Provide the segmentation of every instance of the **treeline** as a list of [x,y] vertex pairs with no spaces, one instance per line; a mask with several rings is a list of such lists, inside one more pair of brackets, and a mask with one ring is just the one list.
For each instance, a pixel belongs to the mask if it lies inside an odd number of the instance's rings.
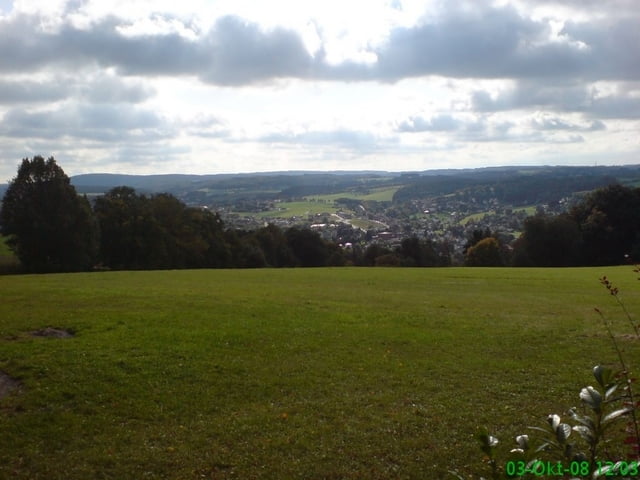
[[[452,265],[452,247],[445,242],[441,243],[415,237],[405,238],[395,248],[373,243],[364,248],[358,244],[343,246],[325,240],[314,230],[295,226],[285,229],[272,225],[250,231],[226,229],[219,215],[206,209],[189,207],[171,194],[142,195],[130,187],[116,187],[90,203],[86,197],[78,195],[63,171],[52,158],[34,157],[23,161],[5,193],[0,211],[0,231],[26,272],[57,272],[99,269],[146,269],[300,267],[356,265],[361,266],[404,266],[427,267]],[[567,266],[623,264],[628,259],[640,259],[640,189],[614,184],[591,193],[567,213],[555,216],[536,215],[525,220],[523,234],[512,244],[498,233],[487,231],[474,231],[464,248],[465,264],[471,266]]]
[[150,195],[138,194],[132,187],[117,187],[95,199],[92,205],[85,196],[79,196],[63,171],[52,158],[36,157],[22,160],[17,177],[9,185],[0,210],[0,232],[8,238],[8,243],[26,272],[50,272],[83,271],[94,269],[145,269],[301,267],[356,265],[400,265],[427,266],[446,265],[450,263],[448,250],[427,241],[414,238],[406,239],[396,249],[388,249],[375,245],[363,250],[356,245],[346,248],[324,239],[315,231],[297,226],[284,229],[271,225],[252,231],[226,229],[219,215],[206,209],[189,207],[172,195],[167,193]]
[[476,230],[465,247],[465,264],[471,266],[518,266],[555,267],[615,265],[639,261],[640,257],[640,188],[629,188],[616,183],[589,193],[581,202],[565,213],[557,215],[539,214],[525,219],[522,235],[511,244],[504,243],[499,234]]
[[477,172],[466,174],[456,174],[425,176],[418,177],[414,182],[399,189],[394,195],[393,202],[405,202],[414,199],[454,194],[466,197],[472,197],[477,201],[497,200],[501,203],[518,206],[555,202],[576,192],[590,191],[616,182],[615,177],[605,171],[574,168],[568,169],[557,169],[532,173],[494,172]]
[[513,253],[513,266],[586,266],[615,265],[640,259],[640,188],[632,188],[614,184],[591,192],[577,205],[565,214],[554,216],[538,215],[525,219],[523,234],[515,241]]
[[117,187],[96,199],[93,207],[99,230],[99,247],[98,257],[101,267],[112,269],[146,269],[291,267],[336,266],[346,263],[341,247],[324,240],[316,233],[308,229],[294,227],[284,230],[272,225],[250,232],[225,229],[223,222],[217,214],[201,208],[188,207],[171,194],[139,195],[130,187]]

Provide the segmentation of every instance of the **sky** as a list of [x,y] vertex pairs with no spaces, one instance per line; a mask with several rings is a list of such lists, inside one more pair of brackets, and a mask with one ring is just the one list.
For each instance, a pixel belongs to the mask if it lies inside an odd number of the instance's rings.
[[640,165],[640,0],[317,0],[0,0],[0,183],[13,179],[22,158],[53,156],[69,176],[84,173],[180,173],[203,174],[293,170],[369,170],[408,171],[512,165]]

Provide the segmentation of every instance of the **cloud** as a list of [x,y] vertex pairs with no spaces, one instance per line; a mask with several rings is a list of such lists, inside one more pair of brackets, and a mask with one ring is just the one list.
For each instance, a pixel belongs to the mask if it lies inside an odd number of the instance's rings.
[[638,29],[639,19],[637,15],[635,18],[627,18],[610,21],[583,23],[567,22],[561,33],[589,47],[589,70],[584,73],[585,77],[602,79],[625,80],[640,80],[640,61],[638,61],[638,45],[640,45],[640,29]]
[[[150,34],[125,34],[121,31],[122,21],[113,17],[98,21],[85,30],[66,22],[55,32],[46,32],[39,28],[38,17],[19,16],[11,20],[0,21],[4,33],[0,39],[0,71],[9,72],[36,71],[47,67],[56,66],[63,70],[95,64],[105,68],[113,67],[122,74],[146,76],[163,75],[186,75],[197,76],[205,82],[221,85],[243,85],[283,77],[305,77],[310,67],[311,59],[298,33],[281,28],[264,31],[257,25],[232,16],[220,18],[209,32],[194,40],[174,32]],[[24,32],[30,32],[26,42]]]
[[156,93],[154,89],[139,82],[124,80],[115,76],[102,73],[94,74],[79,71],[78,75],[60,75],[53,73],[46,75],[46,79],[33,80],[24,75],[8,79],[0,79],[0,105],[53,103],[70,98],[80,98],[91,103],[140,103],[152,98]]
[[230,137],[231,133],[227,124],[227,122],[213,115],[207,115],[199,114],[194,117],[182,122],[181,123],[181,129],[185,134],[197,137],[214,139]]
[[599,91],[596,87],[589,85],[568,83],[555,85],[544,82],[535,82],[526,80],[517,83],[514,87],[504,89],[493,95],[485,90],[477,90],[471,93],[471,105],[473,110],[477,112],[494,112],[534,108],[540,108],[562,112],[579,112],[594,118],[640,118],[640,87],[626,91],[616,90],[604,93]]
[[111,104],[120,103],[141,103],[153,97],[156,93],[152,87],[145,85],[140,82],[130,81],[126,81],[113,75],[105,75],[101,74],[86,82],[81,83],[76,87],[80,92],[80,96],[87,101],[93,103],[107,103]]
[[59,108],[40,110],[29,110],[22,108],[14,108],[5,113],[0,124],[0,136],[23,138],[45,139],[68,138],[79,138],[107,142],[143,139],[147,141],[156,140],[167,137],[167,123],[153,111],[131,107],[107,105],[67,105]]
[[545,26],[523,18],[511,7],[494,9],[481,7],[468,11],[458,11],[454,8],[445,11],[443,15],[435,21],[412,27],[400,27],[393,30],[387,43],[381,46],[376,52],[378,59],[377,71],[379,77],[394,80],[402,78],[434,74],[458,77],[480,77],[491,78],[512,76],[515,72],[513,62],[518,59],[518,47],[525,38],[538,38],[545,30]]
[[245,84],[283,77],[295,77],[302,78],[307,76],[311,65],[311,57],[306,50],[301,38],[297,33],[280,28],[267,32],[262,31],[257,25],[245,22],[235,17],[224,17],[218,21],[201,46],[206,53],[205,69],[200,73],[200,78],[207,82],[223,85]]
[[440,114],[427,119],[421,116],[413,116],[406,120],[400,123],[397,129],[400,132],[413,132],[436,131],[454,131],[461,127],[461,121],[456,119],[452,116],[447,114]]
[[64,85],[51,82],[47,82],[24,80],[0,80],[0,104],[9,105],[9,104],[30,103],[53,102],[66,98],[69,94],[68,88]]
[[[328,64],[323,46],[312,55],[306,49],[300,33],[281,27],[265,28],[235,16],[225,16],[218,19],[208,31],[200,32],[190,26],[174,27],[181,20],[169,17],[154,31],[136,31],[131,22],[113,16],[99,19],[82,28],[63,18],[56,29],[42,30],[42,19],[35,15],[17,15],[0,20],[3,35],[0,39],[0,72],[35,71],[52,65],[68,69],[95,64],[128,75],[151,76],[195,76],[207,83],[229,86],[254,84],[280,78],[380,81],[395,81],[405,78],[434,75],[464,78],[513,78],[640,79],[640,67],[635,46],[640,44],[640,31],[637,27],[637,18],[615,19],[604,22],[567,22],[559,32],[554,32],[547,18],[537,19],[526,17],[512,6],[495,7],[479,2],[462,7],[457,3],[448,3],[439,14],[413,26],[394,27],[389,33],[386,41],[369,47],[368,57],[374,62],[360,63],[352,58],[337,64]],[[173,28],[161,30],[165,23]]]
[[589,112],[592,116],[596,116],[601,118],[618,119],[640,119],[640,98],[637,94],[623,93],[609,94],[611,95],[600,96],[592,99],[589,106]]
[[149,166],[156,155],[192,163],[174,165],[173,171],[196,165],[203,169],[268,169],[276,162],[283,167],[356,158],[420,167],[419,160],[434,153],[453,162],[522,158],[536,158],[546,143],[558,145],[554,152],[568,152],[567,158],[598,151],[612,160],[637,149],[635,135],[640,114],[640,62],[636,61],[640,36],[640,3],[636,0],[536,0],[400,2],[396,0],[362,1],[345,7],[338,1],[311,8],[292,5],[294,14],[284,20],[288,0],[278,3],[279,7],[256,8],[251,2],[196,2],[198,6],[161,2],[121,2],[62,0],[58,2],[15,2],[12,12],[0,16],[0,147],[0,169],[27,155],[67,154],[79,162],[83,154],[125,167],[127,156]]
[[388,138],[383,138],[370,132],[343,128],[339,128],[334,130],[312,130],[300,133],[275,133],[263,136],[258,139],[260,142],[271,143],[299,144],[303,145],[318,146],[327,145],[340,148],[352,149],[362,151],[371,151],[382,148],[383,144],[396,143],[398,140],[392,137]]
[[588,132],[605,130],[606,126],[602,121],[598,120],[591,121],[587,124],[577,124],[563,119],[559,117],[544,115],[546,116],[541,116],[531,119],[530,124],[535,130],[552,131],[579,131]]
[[411,27],[394,27],[385,43],[372,48],[372,54],[378,59],[374,65],[355,64],[351,62],[328,69],[328,76],[334,75],[334,79],[396,81],[405,78],[435,75],[460,78],[551,79],[600,80],[604,79],[623,80],[640,79],[640,64],[635,46],[640,44],[640,31],[637,27],[639,10],[630,18],[610,18],[605,22],[568,22],[557,33],[548,18],[527,17],[511,6],[493,7],[484,2],[464,3],[450,2],[440,14]]

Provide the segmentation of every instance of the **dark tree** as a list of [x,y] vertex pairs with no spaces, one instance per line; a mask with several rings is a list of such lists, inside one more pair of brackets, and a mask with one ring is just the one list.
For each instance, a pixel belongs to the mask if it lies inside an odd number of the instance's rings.
[[224,237],[223,224],[219,216],[206,210],[188,207],[174,196],[164,193],[148,197],[136,194],[135,190],[129,187],[116,187],[97,199],[93,208],[100,223],[101,239],[101,257],[105,266],[117,269],[154,269],[220,267],[229,266],[231,256]]
[[480,229],[474,229],[468,239],[463,248],[463,255],[467,254],[468,249],[472,247],[482,240],[486,238],[493,237],[497,237],[493,234],[492,234],[490,229],[486,228],[484,231]]
[[186,223],[181,236],[181,244],[187,251],[187,267],[192,268],[202,267],[221,268],[230,266],[231,254],[229,246],[225,240],[223,221],[218,214],[205,209],[195,208],[187,208],[185,211]]
[[103,196],[96,199],[94,206],[95,214],[99,222],[101,238],[100,245],[101,259],[105,266],[116,269],[134,269],[157,268],[157,262],[152,258],[160,256],[156,250],[160,233],[159,229],[152,216],[148,199],[144,196],[137,195],[134,189],[129,187],[115,187]]
[[415,236],[401,240],[400,247],[396,249],[396,253],[402,260],[402,265],[406,266],[425,267],[446,266],[450,264],[448,252],[445,253],[439,246],[430,240],[422,240]]
[[241,230],[228,230],[225,234],[226,241],[229,245],[232,257],[231,266],[235,268],[261,268],[267,266],[267,261],[264,253],[259,243],[256,239],[253,232]]
[[293,266],[295,263],[295,258],[287,242],[287,239],[283,231],[278,227],[272,224],[266,226],[257,230],[253,235],[262,249],[267,266],[276,267],[282,267]]
[[366,249],[363,255],[362,264],[365,266],[372,266],[376,265],[376,258],[391,254],[392,252],[390,249],[376,243],[371,243]]
[[330,264],[331,253],[326,242],[322,239],[318,233],[306,228],[295,227],[291,227],[285,233],[287,244],[295,257],[297,266],[308,267],[325,266]]
[[536,215],[525,220],[523,233],[514,245],[513,262],[515,266],[528,266],[551,267],[576,266],[581,264],[582,238],[579,226],[568,214],[554,216]]
[[19,167],[17,177],[12,180],[5,194],[0,211],[0,220],[3,235],[9,236],[8,244],[15,253],[26,270],[32,272],[76,271],[89,270],[93,265],[97,249],[97,226],[87,199],[79,196],[65,173],[52,157],[46,160],[39,155],[30,160],[25,158]]
[[583,249],[585,263],[589,265],[603,265],[620,264],[625,262],[625,254],[636,260],[640,257],[640,189],[627,187],[615,184],[595,191],[588,195],[585,200],[572,209],[570,213],[573,219],[580,225],[584,242]]

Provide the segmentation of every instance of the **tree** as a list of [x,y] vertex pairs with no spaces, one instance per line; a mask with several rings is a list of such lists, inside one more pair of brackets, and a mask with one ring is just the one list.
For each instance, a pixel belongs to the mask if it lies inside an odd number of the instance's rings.
[[137,195],[134,189],[129,187],[116,187],[97,199],[94,204],[94,210],[100,226],[100,257],[105,266],[116,269],[142,269],[156,267],[152,259],[155,249],[153,244],[157,242],[159,231],[152,218],[148,199],[144,196]]
[[151,196],[139,195],[131,187],[116,187],[95,201],[94,209],[100,224],[101,238],[101,258],[106,267],[118,269],[154,269],[220,267],[228,266],[231,257],[224,235],[222,220],[217,215],[203,209],[191,208],[172,195],[164,193]]
[[285,236],[289,247],[296,259],[296,266],[309,267],[325,266],[329,264],[331,253],[326,242],[322,239],[318,233],[306,228],[292,227],[285,232]]
[[582,237],[579,226],[569,215],[563,214],[556,216],[535,215],[525,220],[523,233],[514,245],[513,265],[520,266],[557,267],[581,265]]
[[25,158],[19,167],[17,176],[12,180],[5,194],[0,211],[0,223],[3,235],[9,236],[8,244],[18,257],[23,267],[30,272],[79,271],[90,269],[93,265],[97,251],[97,226],[87,199],[77,194],[68,177],[52,156],[46,160],[40,156],[36,156],[31,160]]
[[491,230],[487,227],[484,231],[480,229],[474,229],[468,239],[463,248],[463,255],[467,256],[466,255],[468,250],[482,240],[486,238],[493,237],[495,238],[495,235],[491,233]]
[[293,254],[287,243],[287,239],[283,231],[275,225],[270,224],[257,230],[254,234],[255,239],[257,240],[264,253],[265,260],[268,266],[275,267],[285,267],[295,265],[295,259]]
[[482,266],[486,267],[503,266],[504,264],[501,252],[501,248],[497,239],[493,237],[486,237],[467,249],[465,257],[465,264],[468,266]]
[[402,260],[402,266],[426,267],[445,266],[450,264],[449,254],[443,246],[426,239],[422,240],[415,236],[401,240],[401,245],[397,248],[395,252]]
[[608,265],[625,263],[625,254],[636,260],[640,257],[640,188],[631,188],[616,184],[607,187],[596,190],[590,194],[579,204],[571,210],[570,215],[580,226],[583,238],[584,263],[590,265]]
[[391,254],[392,252],[390,249],[376,243],[371,243],[366,249],[363,255],[362,264],[365,266],[372,266],[376,265],[376,258]]

